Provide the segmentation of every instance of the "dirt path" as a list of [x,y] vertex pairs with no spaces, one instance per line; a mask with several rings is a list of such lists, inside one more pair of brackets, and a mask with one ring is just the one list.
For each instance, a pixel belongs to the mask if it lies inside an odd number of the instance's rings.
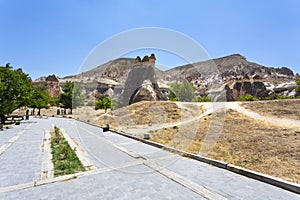
[[282,119],[273,117],[263,116],[255,112],[245,108],[240,105],[242,103],[240,102],[226,102],[227,106],[225,107],[233,109],[247,116],[258,120],[262,120],[278,124],[289,125],[293,125],[300,126],[300,121],[296,120],[288,119]]
[[205,112],[196,116],[182,117],[180,122],[168,124],[164,123],[165,124],[157,124],[150,126],[141,128],[141,127],[134,128],[128,129],[124,129],[125,132],[133,134],[140,134],[164,128],[168,128],[176,126],[180,126],[192,123],[199,120],[204,117],[212,114],[218,112],[223,114],[225,119],[226,109],[231,109],[235,110],[240,113],[252,118],[256,120],[261,120],[277,124],[288,125],[300,126],[300,120],[285,119],[275,118],[276,117],[263,116],[240,105],[243,102],[221,102],[203,103],[181,102],[176,102],[177,106],[183,111],[182,115],[186,115],[191,108],[189,108],[189,105],[197,105],[200,111],[200,107],[204,108]]
[[197,109],[200,114],[200,108],[202,105],[204,109],[205,107],[205,112],[199,115],[192,117],[182,117],[180,122],[169,124],[171,123],[165,124],[167,123],[161,124],[156,124],[151,126],[140,128],[141,127],[136,128],[126,129],[122,129],[120,130],[127,132],[125,133],[135,134],[135,135],[147,133],[147,132],[152,131],[158,130],[164,128],[168,128],[176,126],[180,126],[193,123],[194,122],[199,120],[204,117],[213,113],[216,111],[223,110],[224,115],[225,117],[225,111],[224,109],[226,108],[225,103],[213,103],[205,104],[201,103],[181,102],[176,102],[177,106],[183,111],[182,116],[186,115],[190,110],[191,108],[188,107],[188,105],[197,105]]

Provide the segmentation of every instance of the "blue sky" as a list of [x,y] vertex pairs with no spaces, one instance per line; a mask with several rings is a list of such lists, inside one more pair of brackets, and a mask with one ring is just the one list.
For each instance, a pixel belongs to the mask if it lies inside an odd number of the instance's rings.
[[[214,58],[236,53],[242,54],[249,60],[267,66],[279,67],[284,66],[290,67],[295,72],[300,72],[299,56],[300,50],[300,1],[296,0],[266,1],[253,0],[249,1],[231,0],[200,0],[170,1],[166,0],[146,1],[113,0],[109,1],[87,0],[0,0],[0,25],[1,29],[0,38],[0,65],[4,65],[9,62],[16,68],[20,67],[34,79],[38,77],[55,73],[61,77],[77,73],[80,67],[89,54],[96,46],[114,35],[127,30],[146,27],[158,27],[170,29],[180,32],[192,38],[207,51],[210,56]],[[185,64],[183,60],[158,52],[157,59],[158,64],[170,67]]]

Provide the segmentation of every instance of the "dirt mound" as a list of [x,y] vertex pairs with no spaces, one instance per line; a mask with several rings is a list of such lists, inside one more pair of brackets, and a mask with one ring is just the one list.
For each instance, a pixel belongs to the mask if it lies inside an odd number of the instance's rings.
[[103,115],[98,118],[97,123],[100,125],[111,124],[111,126],[117,129],[123,126],[130,127],[141,126],[141,125],[145,126],[149,126],[162,123],[175,123],[179,121],[181,117],[180,114],[181,110],[175,103],[171,102],[165,102],[161,101],[157,102],[145,101],[141,101],[119,109],[112,111],[110,116],[108,115]]

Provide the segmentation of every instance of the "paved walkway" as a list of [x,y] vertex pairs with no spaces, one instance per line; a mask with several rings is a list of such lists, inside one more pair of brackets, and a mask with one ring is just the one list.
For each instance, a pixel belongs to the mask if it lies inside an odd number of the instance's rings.
[[[12,128],[0,132],[0,199],[252,199],[300,199],[300,195],[245,177],[193,160],[179,156],[110,132],[103,133],[100,128],[70,119],[59,119],[55,118],[43,119],[32,119]],[[81,148],[85,149],[87,156],[96,169],[74,175],[44,180],[40,180],[43,154],[41,147],[43,140],[44,130],[49,130],[54,124],[65,131]]]

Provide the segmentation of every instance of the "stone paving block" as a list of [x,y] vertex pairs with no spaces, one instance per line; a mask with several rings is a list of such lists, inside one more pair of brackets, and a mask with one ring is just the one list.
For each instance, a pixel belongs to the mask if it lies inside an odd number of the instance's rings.
[[[134,174],[116,171],[107,172],[98,174],[91,176],[86,176],[65,182],[59,182],[29,189],[5,193],[0,193],[0,198],[3,198],[6,194],[8,198],[12,196],[16,198],[23,197],[31,199],[33,197],[39,197],[47,199],[49,197],[54,197],[60,199],[152,199],[151,196],[155,197],[155,199],[202,199],[201,197],[184,187],[174,182],[155,172],[147,174]],[[139,166],[134,166],[136,171],[143,171],[145,166],[141,165]]]

